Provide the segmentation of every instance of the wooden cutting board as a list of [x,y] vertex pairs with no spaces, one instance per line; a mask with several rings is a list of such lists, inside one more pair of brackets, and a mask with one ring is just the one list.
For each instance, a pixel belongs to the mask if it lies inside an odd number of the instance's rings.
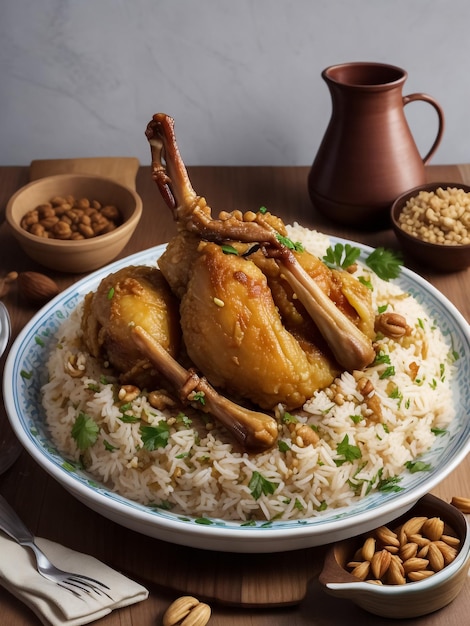
[[89,158],[33,160],[30,165],[30,179],[31,181],[48,176],[60,174],[92,174],[106,176],[115,180],[118,182],[135,190],[136,175],[140,164],[138,159],[134,157],[89,157]]
[[[305,598],[311,581],[316,580],[323,567],[325,553],[329,546],[323,546],[287,552],[260,554],[230,554],[180,546],[136,534],[132,538],[132,557],[128,552],[125,556],[120,550],[102,555],[108,564],[145,584],[156,586],[177,595],[192,595],[202,600],[223,605],[247,608],[280,607],[298,604]],[[119,540],[116,536],[112,542],[114,546]]]

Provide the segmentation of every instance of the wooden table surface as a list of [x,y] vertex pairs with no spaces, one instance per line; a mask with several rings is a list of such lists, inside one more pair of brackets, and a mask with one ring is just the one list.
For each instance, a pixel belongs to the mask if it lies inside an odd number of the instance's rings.
[[[167,606],[179,594],[151,583],[145,574],[159,565],[159,553],[162,549],[180,563],[182,577],[198,576],[198,567],[213,559],[213,554],[199,551],[198,559],[185,560],[185,549],[160,542],[121,527],[90,510],[76,500],[51,478],[23,451],[16,463],[0,477],[0,493],[8,499],[34,532],[81,551],[91,553],[113,566],[117,565],[145,584],[150,592],[148,600],[115,612],[100,620],[100,626],[157,626]],[[371,245],[398,248],[391,229],[372,232],[337,226],[316,213],[311,206],[306,187],[308,167],[188,167],[190,178],[197,193],[204,196],[215,211],[239,209],[256,211],[262,204],[288,222],[296,221],[327,233]],[[211,626],[246,626],[350,624],[355,623],[380,625],[392,622],[368,614],[348,601],[335,599],[327,595],[314,579],[309,582],[304,600],[292,607],[251,609],[212,603]],[[149,167],[139,167],[135,185],[144,202],[143,217],[133,238],[120,256],[124,256],[167,241],[175,232],[175,225],[151,178]],[[29,167],[0,167],[0,277],[11,271],[44,270],[23,255],[4,223],[4,210],[9,197],[29,179]],[[421,275],[441,291],[460,311],[470,322],[470,270],[449,274],[431,272],[406,258],[407,266]],[[288,553],[276,555],[219,555],[216,566],[225,572],[240,571],[241,560],[246,574],[282,566],[296,556]],[[467,624],[470,607],[470,585],[468,581],[461,594],[452,604],[437,613],[412,621],[417,625],[455,626]],[[0,621],[3,626],[39,626],[39,620],[13,596],[0,586]],[[454,495],[470,496],[470,458],[468,458],[432,492],[447,501]],[[10,312],[14,337],[35,312],[35,308],[25,303],[13,288],[3,300]],[[427,179],[470,183],[470,165],[439,165],[427,167]],[[63,288],[82,277],[45,270]],[[409,624],[406,620],[394,620],[394,625]],[[0,419],[7,419],[2,411]],[[3,370],[4,356],[0,364]],[[252,584],[256,586],[256,574]]]

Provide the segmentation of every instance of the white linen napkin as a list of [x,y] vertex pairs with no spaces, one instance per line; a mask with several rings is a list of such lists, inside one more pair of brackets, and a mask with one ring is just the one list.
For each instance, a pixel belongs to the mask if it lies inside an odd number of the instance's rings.
[[78,626],[92,622],[110,613],[112,610],[145,600],[148,596],[147,589],[93,557],[70,549],[43,538],[36,538],[37,544],[57,567],[63,570],[85,575],[100,581],[110,588],[107,592],[112,599],[103,594],[85,593],[83,599],[77,598],[69,591],[46,579],[37,572],[35,557],[31,550],[21,546],[0,531],[0,583],[14,595],[30,607],[43,623],[48,626]]

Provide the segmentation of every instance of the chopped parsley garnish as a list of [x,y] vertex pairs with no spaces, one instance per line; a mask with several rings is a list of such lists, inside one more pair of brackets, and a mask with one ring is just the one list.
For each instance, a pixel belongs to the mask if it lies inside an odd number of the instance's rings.
[[270,481],[257,471],[254,471],[250,480],[248,486],[254,499],[257,500],[261,497],[262,494],[267,495],[273,494],[277,488],[278,484]]
[[410,473],[414,473],[424,471],[429,471],[432,469],[432,465],[428,463],[426,463],[422,461],[410,461],[406,463],[405,462],[405,467],[408,469]]
[[394,476],[387,479],[382,479],[378,481],[377,488],[378,491],[389,492],[399,492],[405,489],[397,484],[403,479],[398,476]]
[[403,262],[401,254],[388,250],[382,247],[379,247],[372,252],[366,259],[365,264],[371,269],[382,279],[386,281],[396,278],[399,276]]
[[448,430],[446,429],[435,428],[431,428],[431,432],[435,435],[438,436],[442,436],[448,434]]
[[378,313],[380,314],[384,313],[387,309],[389,305],[388,306],[388,302],[387,304],[379,306],[378,309]]
[[259,209],[259,211],[261,214],[265,214],[269,211],[268,210],[265,206],[261,206]]
[[387,367],[380,375],[379,377],[381,380],[395,375],[395,368],[392,364],[391,366]]
[[366,280],[363,276],[359,276],[357,280],[367,288],[372,291],[373,291],[373,286],[371,281],[367,279]]
[[327,250],[323,260],[327,266],[333,269],[337,268],[346,269],[354,264],[359,257],[361,252],[360,248],[352,246],[348,243],[344,245],[338,242],[334,247],[330,246]]
[[[366,265],[383,280],[388,281],[399,276],[403,262],[401,254],[379,247],[369,254],[365,260]],[[345,270],[355,264],[361,253],[361,249],[350,244],[343,244],[338,242],[332,247],[330,246],[327,250],[323,260],[327,266],[333,269],[338,268]],[[369,286],[367,281],[360,281]]]
[[396,387],[390,392],[389,397],[393,399],[397,399],[398,401],[397,406],[398,404],[398,410],[401,406],[401,404],[403,400],[403,395],[400,391],[398,387]]
[[170,433],[170,429],[167,423],[162,419],[157,426],[142,425],[140,428],[140,433],[145,450],[152,451],[164,447],[167,445]]
[[231,245],[225,244],[221,246],[221,248],[224,254],[230,255],[234,255],[238,256],[239,254],[238,250],[233,246]]
[[337,445],[336,452],[345,458],[335,460],[336,465],[339,466],[346,462],[352,462],[355,460],[360,459],[362,455],[359,447],[355,445],[349,444],[349,438],[347,434],[346,434],[341,442]]
[[128,414],[124,412],[120,415],[119,414],[119,419],[124,423],[134,423],[138,422],[140,418],[137,417],[133,415]]
[[363,416],[361,415],[349,415],[350,419],[352,420],[354,424],[358,424],[359,422],[363,420]]
[[119,449],[118,447],[114,446],[111,444],[105,439],[103,440],[103,444],[106,450],[110,452],[112,452]]
[[304,249],[303,245],[299,242],[294,242],[289,238],[278,233],[276,233],[276,237],[279,242],[286,247],[291,250],[293,250],[297,252],[302,252],[305,250]]
[[180,412],[176,417],[176,422],[188,428],[192,425],[192,420],[187,416],[184,413]]
[[298,422],[298,418],[295,416],[286,411],[282,417],[282,422],[286,424],[294,424]]
[[80,412],[75,421],[72,427],[71,434],[76,443],[78,448],[83,451],[92,446],[97,440],[99,431],[99,427],[93,419],[88,415],[86,413]]
[[278,443],[278,448],[280,452],[286,452],[290,450],[291,449],[287,442],[282,440],[279,440]]
[[27,371],[22,369],[20,372],[21,377],[24,379],[28,380],[32,378],[32,372],[27,372]]
[[109,300],[113,298],[115,291],[114,287],[111,287],[108,292],[107,295],[107,299]]
[[389,364],[391,363],[390,356],[386,353],[382,351],[379,351],[376,355],[376,356],[374,360],[373,365],[385,364]]
[[191,402],[195,402],[200,404],[204,406],[206,402],[205,398],[205,394],[203,391],[199,391],[193,393],[190,398],[189,398]]

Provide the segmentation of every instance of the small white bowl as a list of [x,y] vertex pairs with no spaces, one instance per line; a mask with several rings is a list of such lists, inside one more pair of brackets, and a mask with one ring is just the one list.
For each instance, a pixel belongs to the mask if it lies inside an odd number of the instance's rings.
[[428,493],[417,502],[415,506],[401,518],[387,524],[390,529],[415,516],[439,517],[454,529],[461,542],[458,555],[452,562],[431,576],[420,581],[396,585],[386,584],[380,585],[362,581],[346,570],[345,566],[361,543],[361,538],[356,537],[334,544],[327,553],[319,580],[329,594],[350,600],[370,613],[389,618],[413,618],[431,613],[447,605],[455,599],[461,590],[467,578],[470,565],[470,527],[465,517],[457,508]]

